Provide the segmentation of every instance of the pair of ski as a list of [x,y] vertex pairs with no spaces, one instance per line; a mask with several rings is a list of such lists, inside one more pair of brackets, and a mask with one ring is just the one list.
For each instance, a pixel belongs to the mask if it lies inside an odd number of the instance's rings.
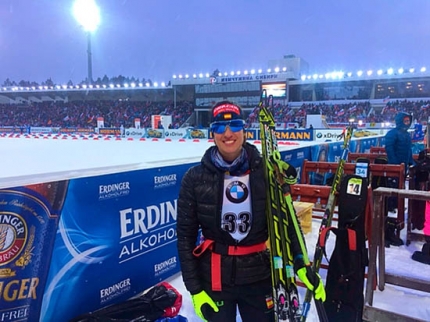
[[[273,105],[273,97],[263,90],[259,105],[259,116],[261,143],[261,147],[266,170],[266,180],[268,185],[267,198],[267,210],[270,250],[271,254],[272,280],[274,300],[275,316],[276,321],[305,321],[309,310],[313,292],[307,290],[302,310],[300,306],[297,287],[295,280],[293,257],[288,231],[291,224],[298,238],[305,264],[310,264],[301,228],[296,216],[290,191],[290,184],[295,183],[284,176],[284,167],[278,147],[275,129],[275,121],[272,113]],[[345,132],[343,151],[332,185],[328,202],[320,228],[320,232],[326,227],[331,226],[335,203],[335,195],[343,173],[343,166],[346,161],[349,144],[352,134],[352,127]],[[319,271],[323,253],[321,248],[317,242],[312,268],[315,272]],[[322,301],[315,300],[316,307],[320,321],[328,321]]]

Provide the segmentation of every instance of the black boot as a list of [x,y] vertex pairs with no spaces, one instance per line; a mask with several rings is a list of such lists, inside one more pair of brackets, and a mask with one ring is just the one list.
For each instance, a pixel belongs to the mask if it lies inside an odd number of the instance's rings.
[[398,229],[396,220],[394,218],[386,217],[385,224],[385,244],[387,248],[387,245],[400,246],[404,244],[404,242],[398,237],[397,236]]
[[423,245],[421,253],[420,251],[415,251],[412,256],[412,259],[419,262],[430,265],[430,243],[428,242],[427,242]]

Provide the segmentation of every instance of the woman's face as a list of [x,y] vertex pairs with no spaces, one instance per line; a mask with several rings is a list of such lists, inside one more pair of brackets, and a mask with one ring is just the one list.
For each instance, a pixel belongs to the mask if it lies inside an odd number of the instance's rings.
[[214,141],[220,153],[225,160],[230,162],[236,159],[241,153],[242,147],[245,139],[244,136],[244,131],[243,129],[239,131],[235,132],[231,131],[230,126],[227,126],[225,132],[221,134],[214,133]]

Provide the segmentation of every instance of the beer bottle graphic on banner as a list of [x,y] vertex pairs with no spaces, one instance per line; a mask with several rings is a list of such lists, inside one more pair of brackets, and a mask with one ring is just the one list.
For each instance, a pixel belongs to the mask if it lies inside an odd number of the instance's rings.
[[11,188],[0,189],[0,321],[39,321],[40,311],[54,243],[59,218],[67,192],[68,181],[58,181]]

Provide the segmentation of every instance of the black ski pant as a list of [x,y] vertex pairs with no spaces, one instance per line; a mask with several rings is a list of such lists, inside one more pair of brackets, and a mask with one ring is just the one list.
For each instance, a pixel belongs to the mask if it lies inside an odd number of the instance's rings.
[[[388,197],[387,200],[387,210],[391,212],[398,208],[398,198],[396,197]],[[389,177],[388,179],[387,186],[390,188],[394,188],[398,189],[399,187],[399,181],[398,183],[399,178],[395,177]]]
[[224,285],[222,291],[212,291],[209,284],[205,285],[205,290],[218,306],[219,312],[216,313],[212,310],[204,310],[203,312],[208,321],[213,322],[236,322],[237,307],[243,322],[271,322],[275,321],[274,316],[272,284],[271,278],[251,284],[239,285],[229,287]]

